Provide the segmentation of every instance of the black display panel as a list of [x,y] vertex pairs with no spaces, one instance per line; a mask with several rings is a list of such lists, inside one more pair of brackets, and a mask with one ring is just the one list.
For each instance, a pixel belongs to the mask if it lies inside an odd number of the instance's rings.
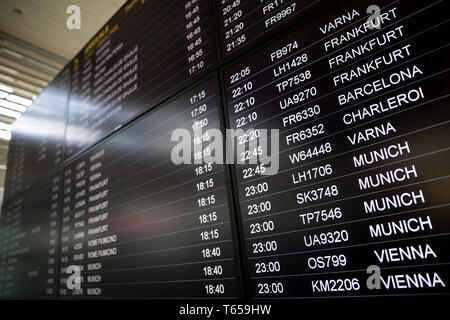
[[[8,158],[5,198],[0,221],[0,298],[97,299],[234,298],[285,299],[362,297],[448,295],[450,254],[449,181],[449,42],[448,1],[361,1],[237,0],[143,1],[129,0],[42,93],[24,115],[14,123]],[[234,148],[247,146],[247,150],[236,150],[234,162],[227,166],[206,161],[214,153],[208,144],[217,139],[205,130],[225,127],[244,131],[235,133]],[[175,165],[171,156],[177,143],[170,140],[174,130],[182,128],[190,132],[191,156],[204,163]],[[380,272],[379,289],[368,288],[369,268]],[[75,269],[80,268],[80,289],[74,288]],[[234,163],[238,161],[260,161],[259,165]],[[276,175],[267,175],[273,165],[278,168]],[[262,164],[268,153],[274,162]],[[216,63],[216,47],[223,57]],[[194,130],[202,129],[200,136],[193,135]]]
[[54,299],[57,295],[58,266],[60,214],[60,174],[55,174],[40,182],[36,188],[13,198],[4,208],[0,225],[0,299]]
[[68,66],[60,72],[38,96],[26,112],[23,113],[22,117],[16,120],[13,125],[12,137],[8,154],[8,169],[5,183],[6,187],[5,198],[7,199],[11,196],[20,191],[28,188],[35,182],[51,170],[63,162],[63,151],[65,134],[66,114],[67,105],[70,86],[70,67]]
[[[216,0],[217,8],[218,11],[222,56],[227,57],[245,47],[257,39],[263,41],[264,37],[269,34],[273,36],[281,27],[291,22],[295,21],[295,18],[302,17],[324,5],[325,1],[317,0],[311,1],[295,0]],[[328,7],[334,4],[328,3]]]
[[[203,129],[220,128],[220,101],[215,78],[211,78],[157,109],[97,146],[65,168],[64,177],[61,244],[61,275],[60,298],[183,298],[237,298],[240,294],[236,258],[225,172],[223,165],[203,163],[175,165],[171,159],[171,150],[176,143],[171,141],[172,130],[183,128],[193,132],[194,127],[202,125]],[[82,279],[81,288],[70,290],[70,274],[66,272],[69,265],[76,265],[80,267]]]
[[210,1],[204,0],[176,1],[152,1],[130,1],[119,10],[116,14],[74,59],[66,141],[66,154],[67,158],[98,141],[145,111],[155,106],[170,94],[192,80],[203,71],[215,65],[214,45],[211,27],[211,14],[212,10]]
[[[378,1],[381,15],[373,20],[380,28],[370,28],[366,11],[372,1],[352,1],[326,13],[230,67],[224,73],[230,127],[250,131],[239,138],[250,140],[264,129],[279,129],[279,158],[279,172],[275,175],[263,175],[262,165],[237,164],[235,173],[253,298],[287,298],[438,294],[448,294],[450,256],[449,252],[450,220],[448,215],[449,175],[450,66],[448,40],[449,24],[447,14],[449,7],[447,1]],[[371,264],[381,268],[380,289],[369,289],[365,282],[369,276],[366,271]],[[251,158],[267,151],[273,140],[259,142],[259,147],[237,156]]]

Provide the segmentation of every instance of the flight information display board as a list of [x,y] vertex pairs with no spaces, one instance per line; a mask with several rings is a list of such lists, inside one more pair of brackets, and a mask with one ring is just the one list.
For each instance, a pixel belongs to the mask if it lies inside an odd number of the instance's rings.
[[[441,36],[449,32],[448,3],[443,1],[399,2],[377,1],[381,14],[370,21],[365,13],[372,1],[351,1],[325,14],[227,69],[224,74],[230,127],[248,130],[246,138],[259,137],[258,129],[279,129],[279,135],[271,137],[279,140],[279,172],[275,175],[263,175],[263,165],[238,164],[235,171],[253,298],[287,298],[448,293],[450,253],[448,249],[450,238],[450,223],[448,212],[450,184],[449,119],[450,68],[448,38]],[[371,290],[366,284],[368,267],[374,265],[381,268],[380,288]],[[261,141],[257,149],[238,155],[250,159],[266,152],[272,141]]]
[[56,174],[40,182],[38,188],[28,191],[13,199],[4,209],[0,226],[0,298],[31,298],[35,299],[56,298],[57,292],[59,237],[60,179],[60,174]]
[[211,2],[206,0],[197,0],[181,1],[177,0],[163,1],[153,0],[149,1],[130,1],[118,11],[115,15],[75,58],[73,62],[72,82],[66,138],[66,159],[93,144],[150,108],[194,78],[203,71],[215,65],[214,45],[211,28]]
[[24,189],[28,188],[41,177],[63,162],[63,151],[65,134],[66,114],[67,105],[70,86],[70,67],[65,67],[38,96],[23,116],[14,122],[12,137],[8,154],[8,167],[6,181],[6,188],[5,199]]
[[[183,128],[192,133],[196,129],[220,128],[220,114],[219,95],[215,77],[186,92],[100,144],[65,168],[64,176],[61,245],[61,297],[78,297],[137,298],[141,297],[174,298],[190,297],[233,298],[240,296],[236,258],[234,246],[226,178],[223,165],[207,163],[175,165],[171,159],[171,151],[176,143],[171,141],[172,130]],[[80,288],[69,290],[70,280],[66,268],[72,264],[80,267],[82,278]],[[196,141],[207,140],[207,136],[201,135]]]
[[31,107],[14,123],[8,158],[5,198],[0,223],[0,298],[107,299],[197,299],[315,299],[355,297],[450,295],[450,218],[448,214],[450,187],[450,96],[449,1],[394,1],[206,0],[128,1],[36,99]]

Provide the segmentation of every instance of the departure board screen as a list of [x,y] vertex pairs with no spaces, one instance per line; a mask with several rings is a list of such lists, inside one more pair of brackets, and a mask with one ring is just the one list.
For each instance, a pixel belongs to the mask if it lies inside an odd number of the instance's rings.
[[130,1],[116,14],[74,59],[73,64],[72,82],[66,140],[66,158],[93,144],[145,111],[153,107],[170,93],[215,64],[215,56],[210,25],[211,15],[210,0],[180,1],[175,0],[165,1],[150,0],[152,1]]
[[6,182],[7,184],[5,198],[27,188],[55,167],[59,165],[63,162],[63,152],[65,132],[66,113],[70,84],[70,68],[66,66],[49,84],[38,96],[28,110],[14,123],[12,139],[8,156],[8,168]]
[[56,174],[39,183],[39,187],[31,191],[26,192],[17,197],[14,197],[4,209],[0,226],[0,298],[16,298],[35,299],[56,298],[57,290],[58,265],[59,219],[60,175]]
[[[257,138],[262,129],[279,129],[279,135],[270,138],[279,140],[279,172],[275,175],[263,175],[264,165],[237,164],[235,172],[253,298],[282,297],[287,298],[448,293],[450,253],[448,249],[450,225],[448,216],[449,174],[449,94],[450,68],[448,40],[449,24],[445,13],[449,8],[446,1],[395,2],[379,1],[380,13],[370,25],[380,28],[370,28],[365,9],[373,2],[353,0],[326,14],[225,70],[226,92],[230,127],[246,130],[246,139]],[[374,265],[381,268],[380,290],[371,290],[366,286],[367,268]],[[250,159],[264,153],[264,149],[252,149],[239,155]],[[258,148],[270,148],[272,141],[262,141]]]
[[[226,181],[223,165],[205,163],[176,166],[171,159],[171,150],[174,144],[171,140],[172,130],[183,128],[192,132],[200,124],[205,131],[209,128],[220,128],[220,114],[219,97],[215,79],[211,78],[205,82],[181,95],[93,149],[65,168],[64,177],[61,246],[61,297],[106,297],[110,298],[169,297],[175,298],[188,297],[234,298],[240,295],[239,289]],[[77,290],[67,290],[66,268],[70,265],[80,266],[83,275],[81,288]]]
[[268,299],[250,303],[252,309],[286,299],[299,299],[299,308],[319,302],[327,306],[348,301],[397,301],[450,295],[450,218],[448,214],[450,189],[450,96],[449,1],[437,0],[415,1],[396,0],[305,1],[295,0],[186,0],[182,1],[128,0],[36,99],[31,107],[13,124],[0,224],[0,298],[81,300],[130,299],[198,299],[217,299],[210,304],[225,304],[228,299]]

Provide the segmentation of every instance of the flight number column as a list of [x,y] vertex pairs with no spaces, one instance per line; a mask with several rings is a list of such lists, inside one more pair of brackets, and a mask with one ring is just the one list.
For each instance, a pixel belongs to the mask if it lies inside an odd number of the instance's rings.
[[[311,58],[307,50],[300,51],[300,45],[296,40],[288,44],[265,52],[264,58],[249,60],[249,64],[244,63],[226,73],[227,97],[231,128],[242,131],[237,133],[236,146],[243,148],[235,156],[239,164],[236,167],[242,219],[245,219],[244,229],[251,272],[255,276],[280,273],[290,263],[276,258],[277,252],[293,245],[275,238],[271,239],[265,235],[281,230],[280,221],[272,213],[288,205],[290,201],[284,199],[280,201],[276,196],[266,197],[272,193],[279,193],[286,189],[287,179],[282,183],[274,176],[266,175],[269,168],[260,160],[268,154],[272,140],[280,137],[279,144],[280,152],[287,148],[280,134],[271,137],[271,129],[279,129],[282,133],[281,123],[270,120],[284,111],[283,98],[286,94],[286,90],[279,78],[291,73],[291,86],[296,87],[306,84],[305,88],[298,94],[297,103],[305,103],[312,97],[319,94],[317,87],[307,85],[313,78],[313,73],[308,69],[295,72],[310,62]],[[287,289],[288,283],[280,279],[255,280],[253,286],[257,295],[283,295]],[[301,121],[320,113],[322,107],[318,104],[305,104],[298,113],[297,118]],[[321,133],[324,128],[320,125],[301,132],[302,139]],[[325,142],[319,149],[324,153],[331,147]],[[337,193],[336,187],[330,187],[327,193]],[[323,166],[320,171],[330,171],[329,166]],[[254,260],[260,256],[265,256],[265,260]],[[289,60],[285,61],[286,56],[292,56]],[[265,112],[270,106],[271,112]],[[254,238],[262,235],[267,237]],[[274,254],[273,258],[267,257]],[[256,217],[260,219],[252,221]],[[257,163],[252,165],[247,163]]]
[[87,213],[87,161],[83,159],[67,166],[63,173],[62,210],[61,226],[60,263],[60,277],[59,290],[60,296],[75,295],[83,295],[83,289],[74,289],[75,282],[71,280],[68,287],[68,278],[74,272],[71,268],[68,273],[68,267],[72,265],[78,267],[81,273],[80,284],[82,285],[84,281],[83,273],[85,266],[83,263],[84,257],[84,253],[80,252],[84,247],[84,240],[86,236],[85,228]]
[[51,185],[50,183],[51,191],[50,196],[49,233],[48,244],[47,273],[46,284],[47,286],[45,294],[49,296],[55,296],[57,291],[57,285],[56,281],[58,273],[58,258],[59,252],[58,252],[60,220],[60,210],[61,206],[60,201],[61,194],[60,193],[60,187],[61,177],[59,174],[51,178]]

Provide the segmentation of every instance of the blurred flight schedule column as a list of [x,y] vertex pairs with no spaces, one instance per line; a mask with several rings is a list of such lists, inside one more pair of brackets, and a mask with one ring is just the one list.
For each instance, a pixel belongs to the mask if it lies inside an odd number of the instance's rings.
[[[189,145],[203,143],[200,152],[195,154],[195,158],[201,159],[212,150],[206,146],[210,138],[206,132],[198,137],[191,136],[194,130],[213,128],[220,128],[219,98],[214,77],[157,109],[97,146],[67,167],[64,174],[61,250],[61,272],[60,297],[157,298],[203,298],[234,298],[240,295],[230,219],[230,209],[223,165],[208,163],[175,165],[171,159],[171,152],[176,143],[171,141],[172,131],[181,128],[191,133],[187,141]],[[67,270],[70,265],[78,266],[81,271],[81,289],[68,288],[73,283]]]
[[58,247],[60,208],[60,174],[54,174],[39,183],[39,189],[23,193],[13,198],[10,203],[6,205],[4,214],[0,223],[0,230],[3,235],[0,258],[0,298],[40,299],[55,298],[57,293],[57,283]]
[[[239,201],[252,287],[252,296],[258,298],[277,297],[281,298],[421,294],[449,294],[450,222],[448,215],[450,180],[448,164],[450,159],[449,93],[450,72],[448,38],[449,22],[445,13],[449,10],[446,1],[404,2],[378,1],[381,15],[368,23],[367,7],[373,2],[356,1],[345,3],[232,66],[224,71],[230,128],[247,130],[240,138],[244,143],[259,138],[261,129],[279,129],[280,165],[278,175],[264,176],[264,165],[241,164],[236,166]],[[379,288],[369,288],[366,284],[369,275],[366,271],[371,264],[380,268]],[[265,144],[259,141],[259,146],[237,156],[243,159],[253,159],[264,153]]]
[[23,189],[25,185],[24,180],[24,172],[26,155],[25,148],[25,139],[23,139],[23,135],[18,129],[20,124],[23,120],[23,116],[13,123],[13,127],[12,136],[9,144],[8,155],[8,169],[6,173],[5,180],[5,190],[4,197],[6,201],[13,195]]

